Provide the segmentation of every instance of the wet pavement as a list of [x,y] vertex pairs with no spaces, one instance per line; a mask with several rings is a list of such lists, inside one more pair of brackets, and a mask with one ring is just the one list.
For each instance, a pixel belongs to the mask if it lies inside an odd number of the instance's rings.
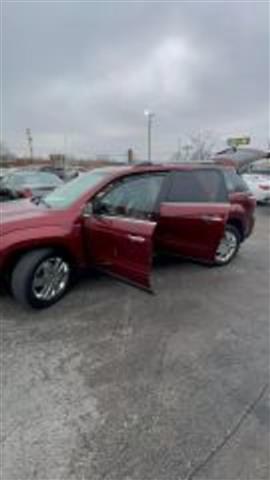
[[80,480],[179,480],[183,479],[236,480],[261,480],[269,478],[269,391],[267,387],[269,378],[269,259],[270,207],[260,207],[258,211],[255,233],[243,245],[232,265],[222,268],[212,268],[183,261],[159,263],[155,268],[153,277],[156,294],[152,295],[104,276],[85,276],[63,300],[48,310],[40,312],[22,310],[4,291],[0,295],[2,374],[2,480]]

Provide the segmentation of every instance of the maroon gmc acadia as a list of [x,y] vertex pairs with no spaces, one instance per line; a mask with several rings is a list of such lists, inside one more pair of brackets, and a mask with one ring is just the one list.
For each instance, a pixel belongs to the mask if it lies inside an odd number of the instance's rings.
[[14,296],[19,302],[37,308],[47,307],[57,301],[67,290],[74,272],[84,267],[93,267],[150,290],[150,278],[153,254],[167,253],[218,265],[228,264],[236,254],[241,243],[251,233],[254,223],[255,200],[244,182],[232,167],[220,167],[213,164],[148,164],[133,166],[96,169],[60,187],[45,197],[8,202],[1,205],[0,240],[0,276],[8,281]]

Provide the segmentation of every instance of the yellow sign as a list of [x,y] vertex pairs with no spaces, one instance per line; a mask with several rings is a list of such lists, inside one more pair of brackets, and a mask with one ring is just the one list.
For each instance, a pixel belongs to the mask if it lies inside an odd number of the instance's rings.
[[232,137],[227,139],[227,144],[232,147],[237,147],[242,145],[246,145],[250,144],[250,137],[246,136],[242,136],[244,137]]

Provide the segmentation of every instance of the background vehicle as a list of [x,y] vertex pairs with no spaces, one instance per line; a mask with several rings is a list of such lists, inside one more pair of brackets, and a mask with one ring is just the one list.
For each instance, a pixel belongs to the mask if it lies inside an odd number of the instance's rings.
[[27,170],[18,170],[5,176],[0,181],[0,201],[7,201],[22,198],[35,196],[36,197],[40,197],[48,193],[64,183],[55,175],[51,173]]
[[269,152],[261,150],[248,147],[242,148],[238,148],[232,147],[224,150],[215,154],[213,158],[214,162],[220,165],[230,165],[234,167],[239,173],[245,173],[251,168],[256,165],[262,164],[269,159]]
[[85,172],[82,170],[74,168],[55,167],[51,166],[45,166],[40,168],[40,171],[53,173],[59,177],[62,180],[66,182],[74,179]]
[[46,307],[59,299],[67,290],[73,271],[78,268],[91,266],[150,290],[150,277],[153,253],[166,253],[183,256],[215,265],[227,265],[236,254],[242,241],[251,234],[254,223],[254,208],[256,203],[244,182],[232,168],[220,168],[210,165],[165,165],[106,168],[96,169],[50,193],[40,202],[24,201],[3,205],[0,251],[0,272],[9,277],[13,294],[20,302],[38,308]]
[[251,192],[259,203],[263,203],[269,201],[270,193],[270,169],[269,152],[262,151],[257,149],[249,148],[229,148],[216,154],[212,161],[219,165],[230,165],[234,167],[239,174],[241,174],[242,178]]
[[259,175],[267,176],[269,179],[270,175],[270,161],[269,154],[267,159],[260,160],[255,162],[250,165],[244,173],[251,173]]
[[4,167],[0,167],[0,180],[4,178],[7,174],[11,173],[9,168]]
[[270,175],[268,178],[266,175],[260,174],[250,173],[246,173],[242,175],[242,177],[248,186],[249,189],[252,193],[256,199],[257,203],[262,203],[269,202],[270,200]]

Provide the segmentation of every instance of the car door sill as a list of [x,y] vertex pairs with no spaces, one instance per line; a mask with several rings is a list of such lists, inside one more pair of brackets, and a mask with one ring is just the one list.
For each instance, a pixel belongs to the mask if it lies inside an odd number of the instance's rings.
[[182,260],[188,262],[201,264],[210,266],[214,264],[214,260],[209,260],[202,257],[198,257],[186,256],[182,254],[174,252],[167,250],[162,250],[158,252],[157,251],[156,258],[161,257],[168,257]]
[[96,270],[99,272],[109,276],[116,279],[116,280],[120,281],[144,291],[150,294],[155,294],[154,290],[150,287],[144,286],[134,281],[128,279],[124,277],[113,272],[111,272],[101,267],[95,267],[95,271]]

